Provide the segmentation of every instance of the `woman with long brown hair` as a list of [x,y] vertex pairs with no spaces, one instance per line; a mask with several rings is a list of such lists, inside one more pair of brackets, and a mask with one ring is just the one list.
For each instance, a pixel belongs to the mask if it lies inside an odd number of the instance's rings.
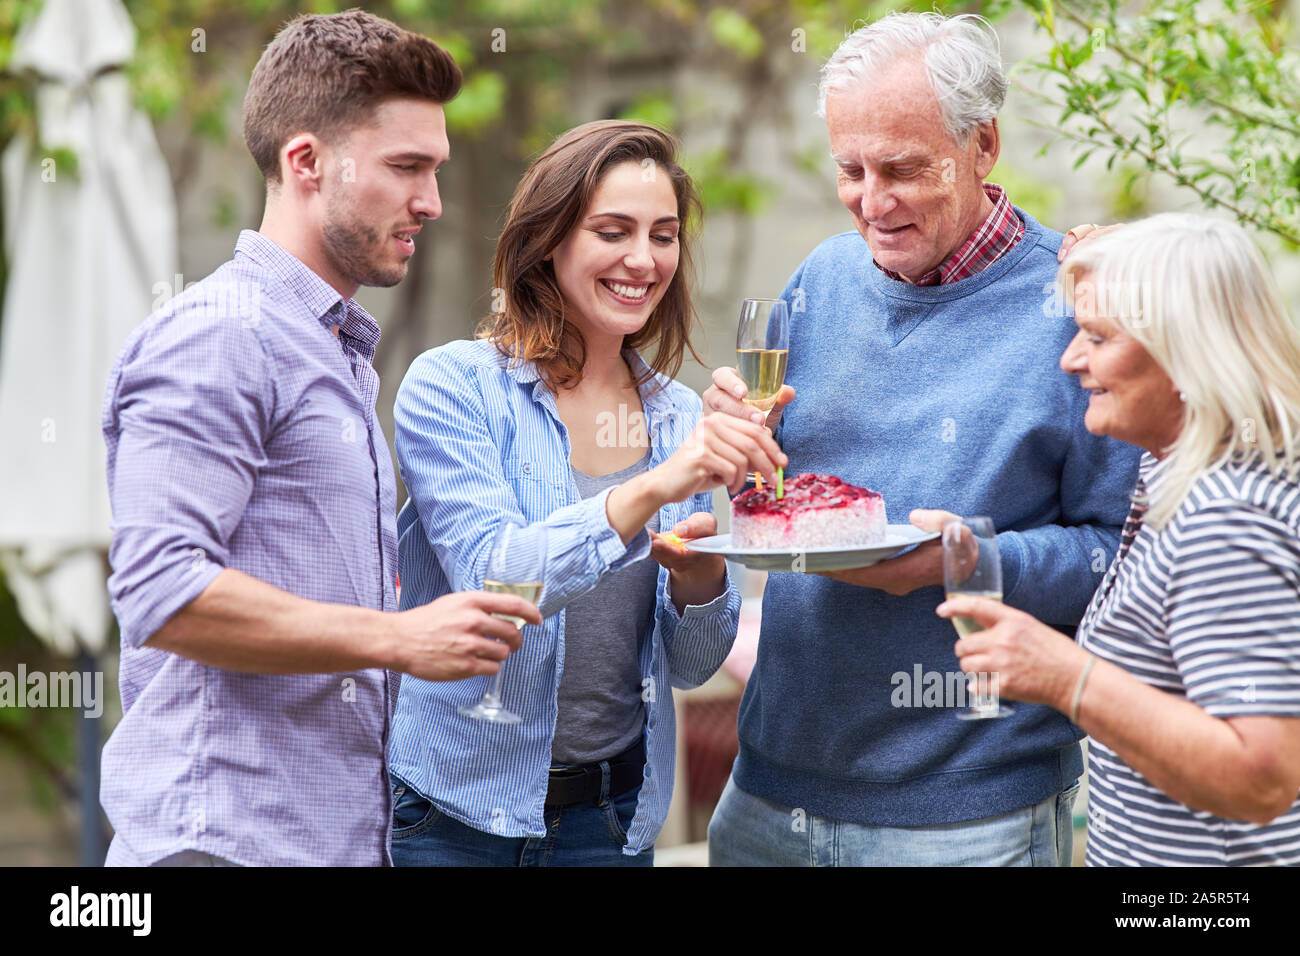
[[399,463],[410,497],[399,518],[402,607],[420,605],[450,591],[481,589],[492,537],[505,521],[521,523],[523,537],[545,530],[547,565],[539,605],[545,620],[505,664],[502,700],[523,720],[513,725],[470,719],[457,710],[481,697],[486,678],[445,684],[405,679],[398,702],[390,758],[394,784],[393,856],[398,865],[648,865],[672,795],[675,742],[672,686],[697,686],[719,667],[734,640],[740,601],[721,558],[684,551],[662,531],[687,539],[716,533],[710,491],[721,484],[738,491],[751,468],[770,478],[787,462],[765,428],[727,416],[701,417],[701,398],[672,379],[691,345],[690,239],[700,209],[693,185],[676,160],[674,139],[652,126],[606,120],[571,129],[532,164],[516,191],[497,250],[494,277],[500,309],[482,325],[478,340],[453,342],[417,358],[398,392],[395,416]]

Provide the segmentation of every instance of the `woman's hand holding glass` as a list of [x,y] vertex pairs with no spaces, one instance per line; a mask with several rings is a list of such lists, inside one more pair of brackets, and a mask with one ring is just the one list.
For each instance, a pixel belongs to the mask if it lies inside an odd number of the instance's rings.
[[950,597],[938,606],[936,613],[946,619],[961,617],[974,619],[982,628],[956,641],[955,652],[965,674],[997,674],[999,696],[1029,703],[1046,704],[1068,715],[1078,679],[1088,658],[1088,652],[1060,632],[1043,624],[1030,615],[994,600],[963,595]]

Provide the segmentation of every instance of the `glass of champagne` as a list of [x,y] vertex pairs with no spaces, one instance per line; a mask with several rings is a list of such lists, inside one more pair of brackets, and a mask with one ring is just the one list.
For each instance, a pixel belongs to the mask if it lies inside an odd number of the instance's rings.
[[[945,591],[948,598],[962,595],[1002,601],[1001,562],[993,523],[990,517],[972,517],[947,522],[942,534]],[[970,708],[957,713],[958,718],[966,720],[1006,717],[1013,713],[1013,709],[1000,703],[996,690],[996,675],[969,675],[968,688],[973,698]],[[952,621],[959,635],[964,637],[983,628],[974,618],[954,617]]]
[[[764,412],[770,411],[784,382],[789,350],[789,310],[784,300],[774,299],[747,298],[743,301],[737,336],[737,370],[749,390],[744,400],[747,405]],[[758,474],[751,473],[748,480],[757,482]]]
[[[543,587],[547,554],[546,529],[540,525],[525,533],[525,526],[506,520],[500,527],[490,549],[484,580],[485,592],[514,594],[536,605]],[[504,707],[501,699],[502,683],[505,665],[504,660],[491,679],[484,695],[475,705],[458,707],[458,712],[468,717],[499,723],[517,724],[523,719]],[[512,615],[497,615],[522,629],[525,625],[522,619]]]

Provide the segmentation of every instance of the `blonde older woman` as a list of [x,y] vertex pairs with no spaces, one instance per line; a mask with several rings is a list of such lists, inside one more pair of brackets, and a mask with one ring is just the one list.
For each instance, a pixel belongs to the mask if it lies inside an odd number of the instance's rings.
[[1056,707],[1091,735],[1088,865],[1300,865],[1300,448],[1300,335],[1287,316],[1262,258],[1239,226],[1199,217],[1169,214],[1150,218],[1080,247],[1060,269],[1080,330],[1060,361],[1092,393],[1085,420],[1090,432],[1116,437],[1146,449],[1120,549],[1080,626],[1076,644],[1021,612],[991,601],[961,597],[939,605],[941,617],[972,616],[987,629],[956,642],[963,671],[998,673],[1002,696]]

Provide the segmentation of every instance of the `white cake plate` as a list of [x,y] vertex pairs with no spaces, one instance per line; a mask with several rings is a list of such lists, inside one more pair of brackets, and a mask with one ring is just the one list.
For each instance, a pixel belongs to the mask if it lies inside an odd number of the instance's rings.
[[939,537],[939,532],[925,532],[909,524],[901,525],[889,524],[886,529],[886,538],[882,544],[855,548],[827,547],[792,550],[781,549],[739,550],[732,546],[730,534],[717,535],[683,542],[686,547],[697,552],[721,555],[754,570],[796,572],[818,572],[867,567],[892,557],[918,544]]

